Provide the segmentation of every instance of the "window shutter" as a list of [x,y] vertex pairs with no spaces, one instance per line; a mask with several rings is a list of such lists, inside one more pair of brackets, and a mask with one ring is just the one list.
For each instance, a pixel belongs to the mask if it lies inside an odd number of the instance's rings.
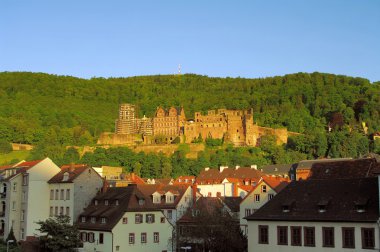
[[155,214],[152,214],[152,223],[155,223]]

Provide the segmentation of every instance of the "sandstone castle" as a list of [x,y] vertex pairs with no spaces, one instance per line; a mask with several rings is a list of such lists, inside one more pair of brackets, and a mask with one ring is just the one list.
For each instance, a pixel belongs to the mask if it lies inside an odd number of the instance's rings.
[[278,129],[263,127],[254,124],[252,109],[246,110],[229,110],[225,109],[209,110],[206,115],[196,111],[193,119],[186,119],[185,113],[183,107],[171,107],[166,110],[162,107],[158,107],[153,118],[144,117],[140,118],[135,117],[137,113],[135,105],[129,104],[121,104],[119,107],[119,116],[115,123],[115,133],[103,133],[98,142],[100,144],[127,144],[131,145],[140,143],[151,144],[156,144],[158,138],[163,139],[165,143],[169,143],[176,139],[183,143],[190,143],[200,139],[212,138],[215,139],[224,139],[224,141],[232,143],[235,146],[256,146],[260,145],[260,140],[263,135],[275,135],[278,144],[286,143],[289,135],[297,134],[298,133],[288,132],[286,128]]

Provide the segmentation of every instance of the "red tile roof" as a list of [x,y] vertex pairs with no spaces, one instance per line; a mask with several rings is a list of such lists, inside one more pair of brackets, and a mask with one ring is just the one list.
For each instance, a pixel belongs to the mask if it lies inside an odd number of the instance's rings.
[[197,184],[206,183],[220,183],[225,179],[237,179],[245,181],[246,180],[257,180],[264,174],[260,171],[255,169],[256,168],[244,167],[239,167],[238,169],[234,168],[224,168],[220,173],[220,169],[213,169],[205,170],[201,171],[196,180]]
[[[94,171],[95,173],[97,172],[90,167],[86,165],[82,164],[78,165],[66,165],[62,166],[61,171],[51,178],[48,182],[49,183],[73,183],[74,180],[81,174],[88,169],[91,169],[93,173]],[[64,175],[67,171],[68,176],[67,180],[63,181],[64,177]]]

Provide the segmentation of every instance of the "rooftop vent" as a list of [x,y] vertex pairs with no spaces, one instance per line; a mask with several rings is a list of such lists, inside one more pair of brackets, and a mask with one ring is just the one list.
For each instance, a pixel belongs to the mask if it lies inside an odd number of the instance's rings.
[[241,167],[238,165],[237,165],[235,166],[235,170],[237,170]]
[[68,181],[69,177],[69,173],[67,172],[66,171],[63,175],[62,181]]
[[366,212],[366,210],[369,200],[369,198],[360,198],[354,202],[355,204],[355,208],[358,213],[362,213]]
[[203,170],[208,171],[209,171],[209,169],[211,168],[207,167]]
[[293,199],[289,199],[283,203],[282,206],[282,212],[286,213],[291,211],[294,205],[295,201]]
[[228,168],[228,166],[220,166],[219,169],[220,173],[223,172],[224,169]]
[[323,199],[319,201],[318,204],[318,212],[322,213],[326,212],[328,204],[330,203],[330,200]]
[[257,165],[251,165],[250,168],[252,169],[256,169],[257,171]]

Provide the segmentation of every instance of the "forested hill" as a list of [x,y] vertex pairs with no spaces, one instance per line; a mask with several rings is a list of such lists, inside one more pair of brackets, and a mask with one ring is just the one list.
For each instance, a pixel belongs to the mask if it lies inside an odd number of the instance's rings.
[[40,73],[16,72],[2,72],[0,76],[0,138],[14,142],[35,144],[42,140],[51,139],[53,135],[63,144],[87,144],[95,141],[96,137],[103,131],[113,131],[114,122],[118,115],[118,103],[132,103],[138,105],[140,115],[152,116],[159,105],[166,107],[183,105],[188,118],[192,118],[195,111],[205,111],[216,108],[240,109],[253,108],[255,122],[262,126],[277,127],[285,127],[292,131],[303,133],[325,128],[333,113],[339,112],[337,117],[342,119],[350,128],[359,129],[362,121],[367,123],[369,133],[380,130],[380,83],[370,83],[367,79],[320,73],[300,73],[260,79],[230,78],[213,78],[191,74],[130,77],[126,78],[101,78],[83,79],[67,76],[59,76]]

